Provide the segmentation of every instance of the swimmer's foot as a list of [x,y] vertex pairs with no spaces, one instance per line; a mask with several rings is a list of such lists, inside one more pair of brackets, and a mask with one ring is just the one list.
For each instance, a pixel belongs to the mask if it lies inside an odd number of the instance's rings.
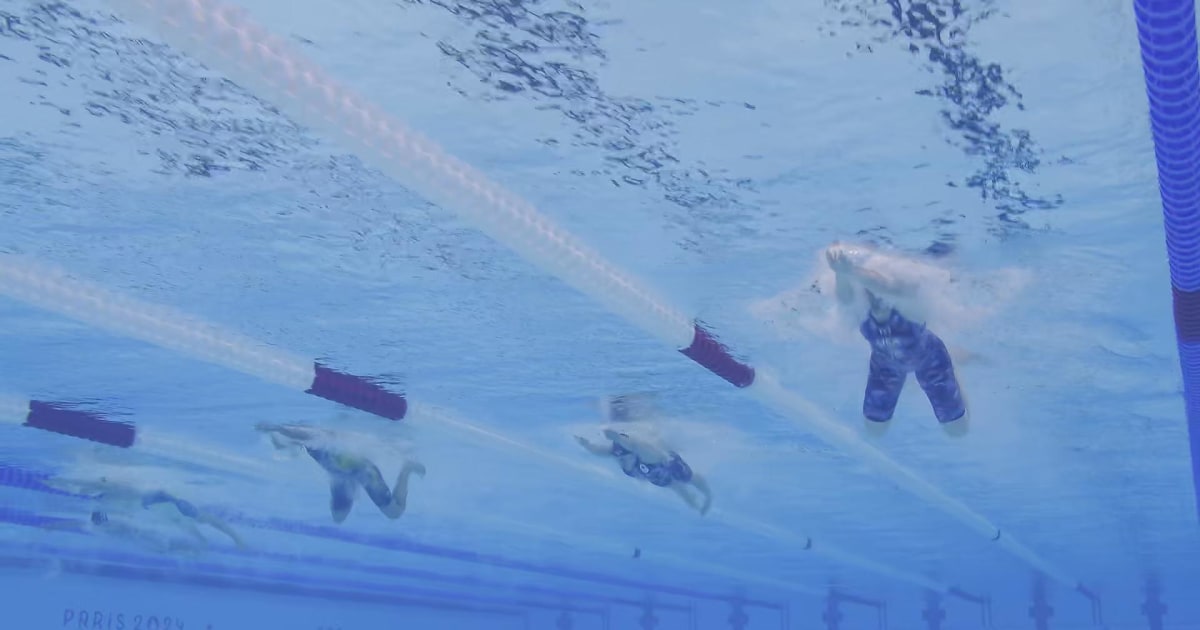
[[949,422],[943,423],[941,425],[946,434],[954,438],[959,438],[963,437],[968,433],[970,414],[968,410],[964,415],[957,419]]
[[426,473],[426,468],[422,463],[414,461],[406,461],[403,465],[400,474],[401,477],[405,477],[409,475],[415,474],[423,478]]
[[878,421],[864,418],[864,426],[867,436],[874,439],[882,438],[886,433],[891,424],[891,420],[885,421]]
[[963,411],[962,415],[958,418],[948,422],[942,423],[942,427],[948,436],[955,438],[963,438],[968,432],[970,421],[970,404],[965,390],[960,383],[958,384],[959,394]]

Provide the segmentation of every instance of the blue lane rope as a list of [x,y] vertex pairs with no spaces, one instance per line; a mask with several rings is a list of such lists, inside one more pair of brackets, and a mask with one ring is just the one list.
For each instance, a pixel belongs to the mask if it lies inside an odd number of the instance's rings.
[[1157,167],[1172,288],[1174,317],[1184,389],[1185,406],[1193,468],[1193,482],[1200,510],[1200,220],[1200,116],[1200,82],[1194,0],[1134,0]]

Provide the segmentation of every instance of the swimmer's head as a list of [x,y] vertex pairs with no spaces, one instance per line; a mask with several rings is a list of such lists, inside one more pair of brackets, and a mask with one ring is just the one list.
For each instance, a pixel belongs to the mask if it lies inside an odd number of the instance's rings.
[[108,518],[106,513],[98,511],[95,511],[91,513],[90,519],[93,524],[98,525],[102,525],[108,522]]

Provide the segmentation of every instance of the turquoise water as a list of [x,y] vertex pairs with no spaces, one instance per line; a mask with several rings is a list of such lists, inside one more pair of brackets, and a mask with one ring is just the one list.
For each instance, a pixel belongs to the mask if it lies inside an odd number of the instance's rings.
[[[233,83],[103,2],[1,2],[0,252],[346,372],[374,377],[413,402],[412,416],[396,424],[18,299],[0,298],[0,397],[68,403],[137,425],[142,442],[125,451],[19,426],[1,426],[4,470],[113,479],[175,493],[228,519],[248,543],[237,552],[219,534],[201,555],[158,554],[132,542],[47,530],[11,517],[0,525],[5,587],[15,595],[4,628],[126,627],[249,628],[555,628],[567,609],[574,628],[635,628],[648,605],[662,628],[729,628],[732,603],[744,598],[750,628],[821,627],[829,590],[843,594],[843,628],[889,628],[922,628],[928,588],[952,587],[989,603],[995,628],[1035,628],[1033,592],[1042,586],[1055,628],[1151,628],[1141,610],[1148,579],[1161,584],[1168,628],[1200,627],[1193,585],[1200,561],[1159,201],[1132,7],[1126,1],[724,2],[239,2],[256,21],[355,90],[539,209],[812,404],[811,414],[781,414],[711,374],[461,217],[363,164],[366,158],[288,119],[253,86]],[[909,382],[880,452],[1023,542],[1038,561],[1095,592],[1102,604],[1102,622],[1087,599],[946,513],[945,501],[910,494],[906,480],[814,435],[818,416],[858,433],[868,347],[814,290],[821,249],[835,239],[870,241],[939,268],[931,323],[954,349],[972,412],[972,433],[958,441],[941,434],[916,383]],[[656,429],[713,485],[714,511],[701,518],[665,491],[638,484],[577,448],[572,434],[599,435],[599,399],[624,392],[654,392]],[[334,429],[393,478],[403,456],[422,460],[429,474],[413,481],[407,514],[389,522],[362,495],[345,524],[330,521],[326,475],[305,457],[280,458],[252,427],[259,422],[301,422]],[[86,520],[88,504],[14,483],[0,487],[5,513]],[[981,627],[981,605],[945,594],[946,628]]]

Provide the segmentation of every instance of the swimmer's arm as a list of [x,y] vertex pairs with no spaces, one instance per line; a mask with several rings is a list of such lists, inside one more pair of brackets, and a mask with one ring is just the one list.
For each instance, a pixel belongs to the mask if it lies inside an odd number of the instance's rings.
[[314,431],[306,427],[291,425],[282,425],[266,423],[260,423],[255,427],[258,431],[270,434],[274,440],[276,434],[300,441],[307,441],[313,439],[316,435]]
[[596,444],[581,436],[575,436],[576,441],[591,454],[599,456],[607,456],[611,454],[611,448],[607,448],[598,444]]
[[867,268],[855,261],[838,249],[831,248],[826,251],[826,258],[829,265],[835,272],[837,285],[836,289],[839,300],[847,303],[854,295],[847,276],[851,276],[866,289],[877,294],[885,294],[897,297],[907,297],[916,293],[918,288],[917,284]]
[[269,439],[276,450],[285,451],[294,451],[299,447],[294,443],[285,441],[278,433],[272,432],[269,435]]
[[855,291],[852,282],[842,272],[835,274],[835,291],[838,301],[843,304],[849,304],[855,300]]
[[853,267],[852,272],[868,291],[878,294],[884,294],[896,297],[909,297],[916,294],[919,288],[917,284],[861,267]]

